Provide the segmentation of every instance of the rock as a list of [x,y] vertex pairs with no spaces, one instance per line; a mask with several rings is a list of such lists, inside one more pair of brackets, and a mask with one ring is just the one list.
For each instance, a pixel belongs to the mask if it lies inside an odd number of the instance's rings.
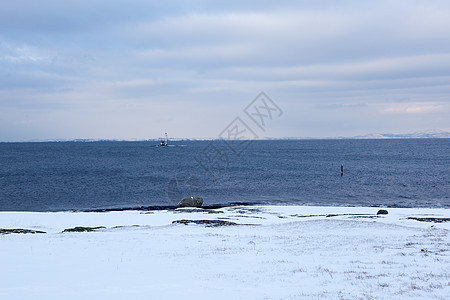
[[383,209],[380,209],[377,213],[377,215],[387,215],[388,213],[388,211]]
[[444,218],[426,217],[409,217],[406,219],[414,220],[422,222],[430,222],[439,223],[450,222],[450,218]]
[[206,227],[210,227],[227,226],[231,226],[240,225],[238,224],[233,222],[220,220],[190,220],[185,219],[181,220],[176,220],[171,223],[174,224],[182,224],[187,225],[193,223],[193,224],[206,225]]
[[177,207],[174,211],[175,214],[186,213],[193,213],[198,212],[206,214],[222,214],[225,212],[219,210],[203,208],[183,208]]
[[62,232],[91,232],[100,229],[107,228],[103,226],[93,227],[83,227],[79,226],[81,227],[76,227],[63,230]]
[[202,197],[192,196],[191,197],[187,197],[182,199],[179,205],[181,207],[201,207],[203,203],[203,199]]
[[45,234],[47,232],[35,230],[23,229],[4,229],[0,228],[0,234],[10,234],[14,233],[19,234],[32,234],[41,233]]

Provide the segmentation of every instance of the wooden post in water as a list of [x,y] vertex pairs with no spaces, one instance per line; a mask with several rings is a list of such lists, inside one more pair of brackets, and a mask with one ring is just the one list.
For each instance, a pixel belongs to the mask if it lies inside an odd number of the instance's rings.
[[343,176],[343,171],[344,173],[343,169],[343,165],[341,163],[341,176]]

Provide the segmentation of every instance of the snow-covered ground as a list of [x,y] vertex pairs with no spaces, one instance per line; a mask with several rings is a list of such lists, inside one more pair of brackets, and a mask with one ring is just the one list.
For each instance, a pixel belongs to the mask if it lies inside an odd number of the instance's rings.
[[[151,212],[129,211],[102,213],[72,213],[0,212],[0,229],[29,229],[47,232],[34,234],[0,233],[0,299],[303,299],[450,299],[450,222],[426,222],[407,218],[450,218],[450,209],[422,209],[390,208],[387,215],[375,216],[379,208],[280,206],[239,206],[212,210],[183,209]],[[220,220],[242,224],[231,226],[210,226],[216,224],[171,224],[176,220]],[[61,232],[77,226],[106,227],[92,232]]]

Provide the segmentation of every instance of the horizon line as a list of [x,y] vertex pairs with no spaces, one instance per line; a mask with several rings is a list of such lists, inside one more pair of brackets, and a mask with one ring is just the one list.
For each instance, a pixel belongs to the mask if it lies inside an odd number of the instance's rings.
[[[254,141],[270,141],[281,140],[285,141],[292,140],[389,140],[400,139],[404,140],[409,139],[450,139],[450,134],[447,136],[381,136],[376,137],[370,136],[340,137],[289,137],[275,138],[253,139],[250,140]],[[104,142],[157,142],[161,140],[161,138],[150,138],[148,139],[45,139],[39,140],[35,139],[31,140],[15,141],[0,141],[0,143],[58,143],[71,142],[75,143]],[[229,141],[233,139],[213,138],[173,138],[168,141],[178,142],[183,141],[218,141],[225,140]],[[247,141],[251,139],[243,139],[240,141]]]

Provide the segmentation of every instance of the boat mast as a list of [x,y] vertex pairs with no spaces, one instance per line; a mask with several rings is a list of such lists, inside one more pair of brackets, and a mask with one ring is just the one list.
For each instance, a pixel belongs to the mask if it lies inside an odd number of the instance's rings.
[[169,144],[168,143],[168,140],[167,133],[165,133],[165,145]]

